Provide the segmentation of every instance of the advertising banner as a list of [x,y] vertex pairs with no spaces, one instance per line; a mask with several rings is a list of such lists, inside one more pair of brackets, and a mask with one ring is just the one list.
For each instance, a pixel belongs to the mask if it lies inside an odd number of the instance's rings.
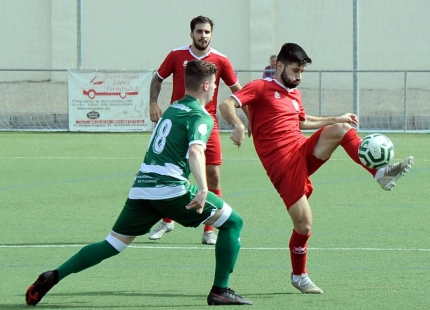
[[97,132],[107,132],[148,131],[152,130],[152,123],[149,116],[149,90],[153,72],[100,71],[69,70],[68,75],[68,98],[69,130],[74,131]]

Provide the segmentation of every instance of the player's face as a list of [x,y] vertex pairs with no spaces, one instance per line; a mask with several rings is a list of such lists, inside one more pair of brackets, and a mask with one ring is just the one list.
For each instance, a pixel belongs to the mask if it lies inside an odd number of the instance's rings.
[[203,23],[201,24],[196,24],[195,27],[194,31],[190,34],[193,41],[193,46],[197,49],[201,51],[202,51],[206,50],[209,46],[210,42],[212,38],[212,34],[211,27],[209,23]]
[[305,69],[305,65],[300,65],[297,63],[293,63],[286,66],[282,64],[280,64],[284,67],[280,75],[281,80],[284,85],[288,88],[294,88],[298,86],[300,84],[301,80],[302,73],[303,73]]

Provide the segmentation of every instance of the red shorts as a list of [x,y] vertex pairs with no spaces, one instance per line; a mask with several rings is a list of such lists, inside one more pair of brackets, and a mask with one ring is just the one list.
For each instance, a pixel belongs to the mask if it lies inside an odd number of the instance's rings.
[[305,194],[308,198],[312,195],[313,187],[309,177],[323,165],[326,161],[321,160],[312,155],[316,143],[323,129],[320,129],[309,137],[300,147],[300,144],[294,153],[285,154],[286,160],[279,166],[275,173],[269,176],[274,186],[285,203],[287,210]]
[[215,117],[214,120],[214,127],[212,131],[206,146],[205,154],[206,158],[206,165],[221,165],[222,163],[222,157],[221,144],[218,123]]

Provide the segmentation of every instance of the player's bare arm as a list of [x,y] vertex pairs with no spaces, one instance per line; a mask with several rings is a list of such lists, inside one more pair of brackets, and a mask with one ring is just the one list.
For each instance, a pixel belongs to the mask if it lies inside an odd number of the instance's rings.
[[198,186],[199,190],[194,198],[186,207],[188,209],[196,209],[196,212],[202,213],[207,196],[208,192],[208,188],[206,178],[206,168],[205,164],[206,162],[204,152],[204,147],[199,144],[192,144],[189,149],[188,156],[190,169],[193,175]]
[[239,90],[243,88],[242,87],[238,81],[236,84],[230,87],[229,87],[232,93],[234,93]]
[[[251,137],[251,124],[248,111],[248,107],[246,106],[244,107],[242,107],[242,109],[248,120],[248,129],[247,127],[248,133],[248,137]],[[242,88],[242,87],[239,82],[234,85],[235,86],[230,87],[231,92],[234,93]]]
[[158,102],[158,98],[161,90],[161,85],[163,81],[156,73],[151,80],[150,91],[150,117],[151,121],[155,123],[158,122],[158,121],[162,114],[162,112],[157,102]]
[[236,146],[240,147],[244,139],[245,133],[245,127],[243,123],[236,113],[236,108],[240,107],[239,103],[232,97],[229,97],[220,104],[219,108],[220,112],[225,120],[229,124],[234,128],[230,136],[230,138]]
[[306,115],[306,120],[300,123],[299,127],[303,130],[310,129],[318,129],[324,126],[330,125],[338,123],[347,123],[355,125],[359,124],[358,123],[358,118],[355,114],[349,113],[347,113],[340,116],[332,117],[320,117],[316,116]]

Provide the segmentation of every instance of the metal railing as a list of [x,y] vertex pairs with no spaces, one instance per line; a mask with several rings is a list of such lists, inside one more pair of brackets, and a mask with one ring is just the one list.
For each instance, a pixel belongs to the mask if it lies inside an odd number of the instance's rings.
[[[321,116],[332,115],[338,115],[348,112],[356,113],[360,120],[358,131],[401,132],[430,132],[430,70],[360,70],[355,72],[351,70],[307,70],[304,74],[300,88],[303,98],[303,104],[308,114]],[[68,130],[68,113],[67,70],[19,69],[0,69],[0,130],[56,130],[63,131]],[[162,109],[166,109],[170,101],[171,89],[171,79],[166,79],[162,86],[159,101]],[[262,77],[262,70],[237,70],[237,74],[242,85],[253,79]],[[222,100],[231,94],[229,89],[221,81],[219,89],[218,100]],[[359,75],[360,87],[356,93],[353,86],[353,74]],[[226,130],[230,129],[222,117],[218,115],[221,130]],[[238,113],[246,123],[245,117],[239,108]]]

